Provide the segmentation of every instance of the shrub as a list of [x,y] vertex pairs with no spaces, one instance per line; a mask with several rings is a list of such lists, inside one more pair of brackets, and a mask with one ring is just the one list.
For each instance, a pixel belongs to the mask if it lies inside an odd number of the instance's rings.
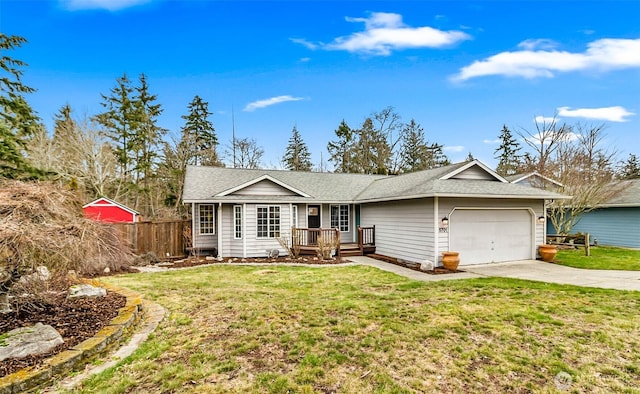
[[132,254],[120,240],[115,230],[98,222],[83,217],[81,208],[82,204],[76,196],[54,184],[46,183],[28,183],[6,180],[0,182],[0,303],[7,300],[7,296],[19,278],[34,272],[38,266],[46,266],[54,279],[66,276],[71,269],[79,275],[95,275],[103,272],[106,267],[113,271],[121,271],[132,264]]

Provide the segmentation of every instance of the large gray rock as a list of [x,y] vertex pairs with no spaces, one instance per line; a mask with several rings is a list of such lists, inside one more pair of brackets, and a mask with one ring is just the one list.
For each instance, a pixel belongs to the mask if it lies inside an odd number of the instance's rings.
[[81,284],[79,285],[74,285],[69,288],[68,298],[89,297],[101,297],[106,296],[106,292],[105,288],[97,287],[85,284]]
[[18,328],[0,335],[0,361],[9,358],[18,358],[45,353],[64,342],[59,333],[51,326],[36,322],[35,326]]

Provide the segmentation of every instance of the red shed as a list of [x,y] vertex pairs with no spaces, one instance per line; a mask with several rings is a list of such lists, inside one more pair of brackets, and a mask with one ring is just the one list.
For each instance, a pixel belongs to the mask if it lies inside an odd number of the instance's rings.
[[121,204],[104,197],[102,197],[83,206],[83,210],[84,216],[93,219],[106,222],[136,222],[140,220],[140,216],[138,212]]

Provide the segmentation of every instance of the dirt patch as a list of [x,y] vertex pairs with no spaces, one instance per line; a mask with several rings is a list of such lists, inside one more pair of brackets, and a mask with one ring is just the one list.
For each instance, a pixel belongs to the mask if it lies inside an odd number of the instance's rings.
[[14,312],[0,315],[0,334],[16,328],[32,325],[39,322],[53,326],[62,336],[64,343],[51,351],[45,354],[17,359],[7,359],[0,362],[0,378],[24,368],[41,365],[45,359],[62,351],[66,350],[91,337],[101,329],[109,324],[111,320],[117,316],[119,309],[126,304],[126,298],[116,293],[110,292],[104,297],[67,299],[66,292],[50,296],[48,302],[34,305],[28,313],[24,311],[18,313]]

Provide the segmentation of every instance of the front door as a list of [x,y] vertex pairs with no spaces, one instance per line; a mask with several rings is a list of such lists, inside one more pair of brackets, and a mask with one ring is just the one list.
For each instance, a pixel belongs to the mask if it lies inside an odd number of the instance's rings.
[[308,205],[307,220],[308,224],[308,228],[320,228],[321,223],[320,220],[320,209],[321,211],[320,205]]

